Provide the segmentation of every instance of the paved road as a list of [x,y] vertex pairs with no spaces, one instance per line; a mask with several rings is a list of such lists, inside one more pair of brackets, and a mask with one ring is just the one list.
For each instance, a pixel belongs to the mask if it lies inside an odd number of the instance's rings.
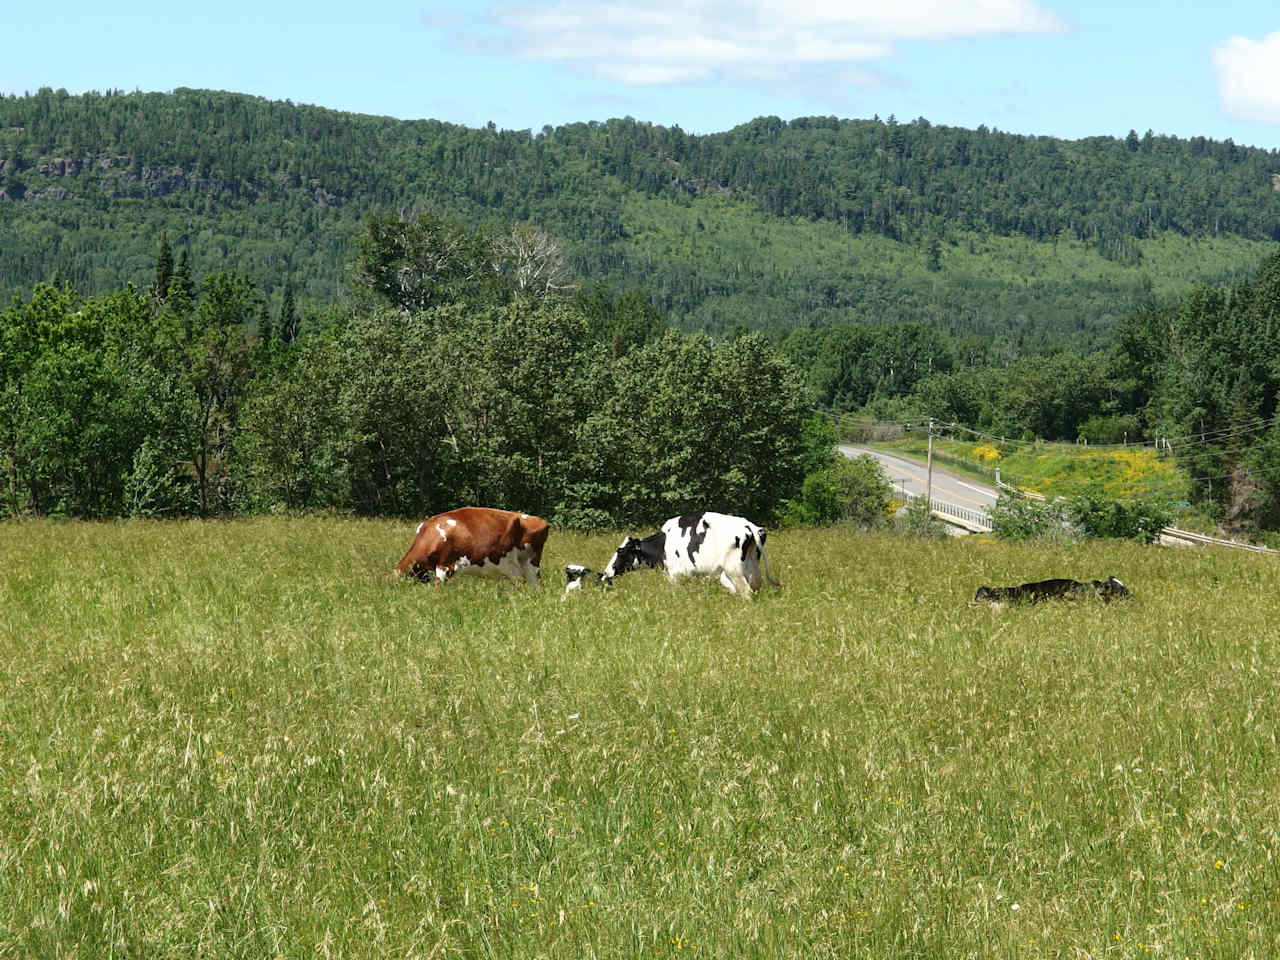
[[[994,488],[974,483],[942,470],[936,462],[933,469],[932,490],[934,501],[944,501],[984,513],[998,500],[998,493]],[[842,444],[838,448],[842,454],[851,458],[867,453],[880,461],[894,486],[907,494],[924,495],[927,483],[927,467],[925,463],[896,454],[878,450]]]

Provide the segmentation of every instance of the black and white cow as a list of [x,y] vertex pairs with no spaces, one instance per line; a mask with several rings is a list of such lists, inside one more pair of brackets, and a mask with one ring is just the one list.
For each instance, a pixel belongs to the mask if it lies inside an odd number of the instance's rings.
[[732,593],[748,596],[761,588],[763,563],[770,583],[781,586],[769,573],[765,550],[766,530],[744,518],[712,512],[704,512],[671,518],[663,524],[659,532],[642,539],[626,537],[600,575],[606,585],[624,573],[647,567],[664,569],[672,582],[693,575],[718,576],[722,585]]
[[1105,581],[1095,580],[1088,582],[1059,578],[1027,583],[1018,586],[1000,587],[979,587],[974,598],[975,602],[984,601],[994,604],[1005,602],[1037,602],[1045,599],[1073,597],[1086,595],[1090,592],[1105,599],[1132,597],[1131,591],[1116,577],[1108,577]]

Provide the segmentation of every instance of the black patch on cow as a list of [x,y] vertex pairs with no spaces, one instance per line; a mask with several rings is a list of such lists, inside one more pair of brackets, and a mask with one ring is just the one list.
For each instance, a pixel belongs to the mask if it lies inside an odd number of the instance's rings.
[[700,548],[706,537],[710,524],[704,520],[704,514],[683,515],[678,518],[678,524],[683,534],[687,537],[689,542],[688,551],[688,559],[693,563]]
[[1026,583],[1017,586],[997,587],[981,586],[976,592],[974,600],[995,603],[1004,601],[1033,603],[1048,599],[1076,597],[1092,592],[1106,599],[1132,596],[1126,586],[1114,577],[1110,577],[1105,581],[1095,580],[1087,583],[1065,578],[1058,578]]
[[985,600],[991,602],[1009,601],[1020,602],[1037,602],[1045,599],[1071,596],[1090,588],[1085,584],[1071,579],[1057,578],[1047,580],[1025,583],[1018,586],[1000,587],[980,587],[975,596],[975,600]]
[[613,559],[614,577],[642,568],[665,568],[665,534],[660,531],[642,540],[628,537],[618,549]]
[[665,533],[660,531],[639,542],[639,559],[634,568],[642,566],[661,568],[665,567]]

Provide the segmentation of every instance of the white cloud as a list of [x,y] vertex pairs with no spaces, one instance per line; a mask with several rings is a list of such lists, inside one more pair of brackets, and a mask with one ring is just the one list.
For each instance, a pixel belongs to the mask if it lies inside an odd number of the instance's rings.
[[1226,113],[1236,119],[1265,123],[1280,124],[1280,30],[1268,35],[1259,43],[1245,37],[1234,36],[1216,45],[1212,51],[1213,64],[1217,73],[1219,94]]
[[618,3],[601,3],[590,0],[560,0],[551,4],[504,3],[489,10],[495,24],[509,33],[515,54],[533,60],[574,62],[601,76],[632,85],[695,83],[716,79],[757,83],[795,69],[840,67],[850,77],[870,78],[855,66],[894,56],[898,40],[937,40],[994,35],[1057,32],[1067,28],[1057,16],[1031,0],[819,0],[797,4],[792,0],[622,0]]

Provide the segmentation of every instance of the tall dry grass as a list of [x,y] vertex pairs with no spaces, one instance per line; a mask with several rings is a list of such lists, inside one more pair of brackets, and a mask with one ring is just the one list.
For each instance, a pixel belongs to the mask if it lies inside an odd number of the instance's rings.
[[[768,545],[784,586],[745,603],[710,583],[671,584],[649,572],[559,602],[565,561],[601,566],[617,539],[552,532],[542,593],[509,583],[458,580],[439,590],[386,578],[412,534],[412,525],[322,518],[224,523],[0,525],[0,957],[593,957],[698,955],[724,957],[1268,957],[1280,954],[1280,779],[1276,777],[1280,576],[1269,558],[1112,544],[1011,545],[980,539],[934,542],[832,531],[775,532]],[[1134,588],[1133,602],[1064,602],[998,611],[968,603],[977,585],[1115,574]]]

